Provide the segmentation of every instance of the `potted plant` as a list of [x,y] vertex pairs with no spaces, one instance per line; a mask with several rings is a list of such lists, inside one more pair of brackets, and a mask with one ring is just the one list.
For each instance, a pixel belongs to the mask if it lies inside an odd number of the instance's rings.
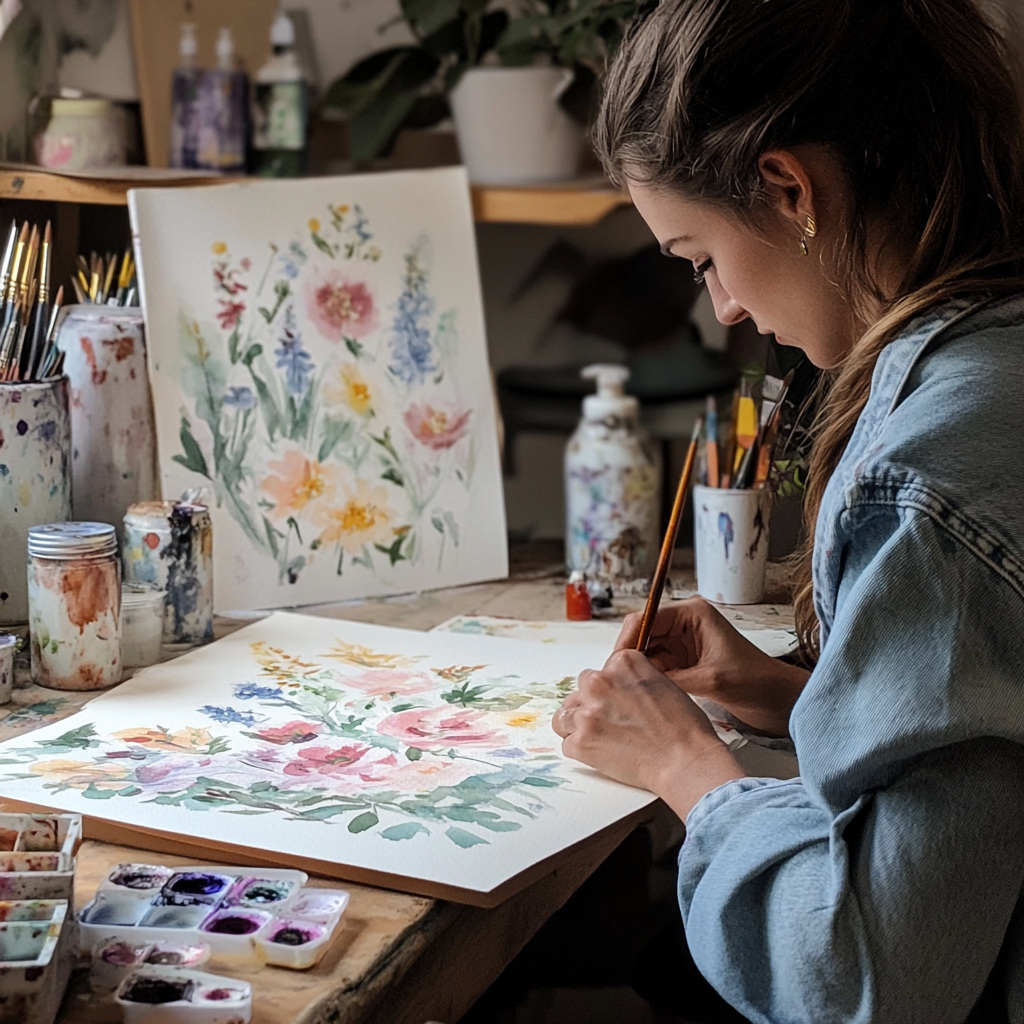
[[494,0],[402,0],[402,16],[416,40],[413,44],[385,49],[359,61],[327,90],[322,106],[343,110],[349,118],[352,157],[367,160],[387,153],[401,127],[428,127],[453,112],[462,153],[474,181],[523,183],[571,176],[575,170],[597,76],[642,0],[524,0],[512,16],[504,9],[488,10]]

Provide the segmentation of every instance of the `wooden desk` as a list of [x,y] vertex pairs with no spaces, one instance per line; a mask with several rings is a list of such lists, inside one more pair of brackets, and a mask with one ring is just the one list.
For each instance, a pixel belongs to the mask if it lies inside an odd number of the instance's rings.
[[[352,895],[337,940],[319,965],[304,972],[212,959],[208,969],[242,978],[253,984],[255,1024],[422,1024],[430,1019],[454,1024],[544,923],[638,824],[629,820],[577,848],[558,869],[494,909],[484,910],[358,885],[322,880],[317,885],[346,888]],[[430,629],[456,614],[482,614],[556,620],[564,618],[564,573],[559,545],[526,545],[512,550],[512,577],[508,580],[418,595],[319,608],[318,614],[417,629]],[[172,865],[187,862],[183,859],[90,841],[81,847],[76,884],[76,902],[83,906],[111,865],[128,860],[154,860]],[[115,1007],[90,995],[84,971],[73,978],[58,1024],[113,1024],[120,1019]],[[15,691],[15,704],[0,725],[0,736],[19,733],[42,724],[24,711],[60,695],[35,688]],[[750,607],[733,613],[748,621],[778,628],[792,625],[791,611],[782,604]],[[686,567],[688,552],[682,552],[681,567],[671,573],[675,586],[692,587],[692,572]],[[620,613],[642,608],[640,597],[616,603]],[[80,701],[60,706],[58,717],[77,711]],[[241,624],[220,621],[218,631],[222,634]]]

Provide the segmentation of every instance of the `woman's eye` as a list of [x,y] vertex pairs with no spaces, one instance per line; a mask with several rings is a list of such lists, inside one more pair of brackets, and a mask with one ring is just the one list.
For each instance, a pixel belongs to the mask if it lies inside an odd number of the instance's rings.
[[705,274],[712,268],[713,264],[712,259],[708,258],[696,266],[694,272],[694,282],[700,284],[704,282]]

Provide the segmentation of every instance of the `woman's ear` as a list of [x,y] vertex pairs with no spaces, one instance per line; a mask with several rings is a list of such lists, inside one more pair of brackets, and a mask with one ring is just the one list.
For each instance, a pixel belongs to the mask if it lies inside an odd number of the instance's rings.
[[801,232],[805,231],[808,216],[815,222],[815,195],[811,177],[805,164],[793,150],[768,150],[760,156],[758,167],[779,214],[794,224]]

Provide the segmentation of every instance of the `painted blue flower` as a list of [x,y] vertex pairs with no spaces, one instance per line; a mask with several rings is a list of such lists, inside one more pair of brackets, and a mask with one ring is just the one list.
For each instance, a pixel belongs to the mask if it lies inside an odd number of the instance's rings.
[[223,723],[234,723],[248,726],[252,726],[262,721],[266,720],[266,716],[241,711],[228,707],[221,707],[206,705],[198,710],[215,721]]
[[522,749],[514,747],[490,750],[490,756],[494,757],[509,758],[522,758],[527,755]]
[[223,398],[223,405],[244,410],[249,410],[255,407],[256,401],[255,395],[249,387],[245,386],[231,386],[228,393]]
[[353,222],[348,229],[356,234],[361,243],[368,241],[372,238],[372,234],[367,230],[368,221],[359,205],[355,204],[352,211],[354,218]]
[[275,350],[277,357],[277,368],[285,370],[286,382],[289,391],[295,395],[303,395],[309,387],[314,365],[310,356],[304,348],[301,335],[296,326],[293,311],[289,306],[285,316],[284,333],[280,339],[280,347]]
[[244,700],[261,699],[277,699],[280,695],[280,691],[275,687],[260,686],[253,682],[245,682],[247,683],[237,684],[234,688],[234,694],[236,698]]
[[390,345],[392,360],[389,371],[405,384],[422,383],[426,377],[437,369],[430,337],[429,320],[436,306],[428,291],[428,275],[419,243],[406,256],[405,286],[395,306],[396,315],[392,327]]

